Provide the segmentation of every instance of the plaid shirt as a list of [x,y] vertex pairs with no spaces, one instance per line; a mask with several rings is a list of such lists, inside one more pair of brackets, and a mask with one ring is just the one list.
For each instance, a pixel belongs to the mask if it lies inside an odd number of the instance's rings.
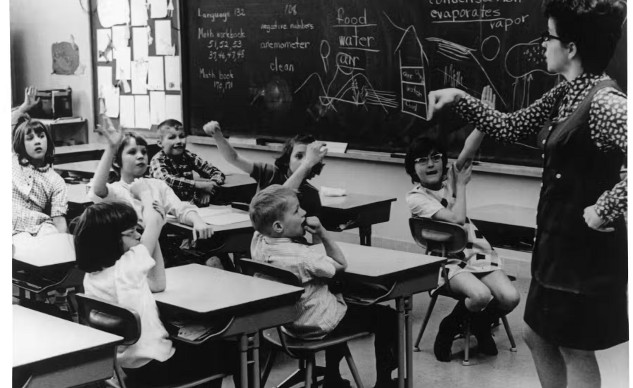
[[224,174],[217,168],[202,159],[195,154],[187,150],[183,154],[179,160],[169,157],[161,150],[152,159],[150,165],[150,173],[153,178],[159,179],[165,181],[173,190],[180,199],[184,201],[192,201],[197,204],[198,200],[197,195],[200,191],[195,189],[194,184],[195,183],[193,171],[197,172],[202,178],[209,179],[215,182],[219,185],[223,184],[225,180]]
[[67,211],[67,189],[64,180],[49,166],[37,168],[30,164],[21,165],[15,153],[12,159],[12,210],[13,234],[22,232],[26,232],[34,235],[38,233],[42,224],[47,223],[53,224],[51,218],[65,215]]

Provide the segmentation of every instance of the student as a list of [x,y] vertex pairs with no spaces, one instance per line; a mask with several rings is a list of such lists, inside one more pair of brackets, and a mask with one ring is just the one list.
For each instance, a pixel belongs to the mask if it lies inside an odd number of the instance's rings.
[[[442,320],[434,345],[434,354],[439,361],[449,362],[451,357],[451,346],[454,336],[461,332],[461,324],[468,315],[472,316],[471,329],[477,339],[479,352],[489,355],[497,355],[497,349],[490,331],[492,325],[499,317],[508,313],[516,307],[521,297],[501,268],[500,260],[491,246],[472,223],[466,218],[466,186],[470,180],[472,167],[468,161],[484,135],[476,130],[467,140],[467,146],[458,159],[455,165],[447,166],[447,152],[434,140],[424,137],[417,138],[410,146],[405,157],[405,168],[415,186],[406,196],[406,201],[412,214],[418,217],[426,217],[441,221],[456,223],[465,227],[468,237],[468,244],[462,253],[448,259],[446,267],[448,271],[448,285],[453,292],[464,297],[456,306],[452,313]],[[444,277],[440,275],[438,288],[444,286]]]
[[32,238],[55,233],[67,233],[67,225],[65,217],[67,210],[67,189],[64,180],[52,168],[55,148],[51,135],[45,125],[38,121],[30,119],[26,112],[38,103],[39,99],[35,98],[38,90],[32,87],[26,87],[24,103],[12,112],[12,123],[14,127],[12,135],[13,150],[12,161],[12,208],[13,240],[14,248],[19,251],[19,245],[27,244],[33,244]]
[[[152,159],[150,163],[150,174],[153,178],[164,180],[173,190],[181,200],[193,203],[200,207],[208,206],[218,187],[224,183],[225,177],[220,170],[186,149],[187,136],[181,123],[173,119],[168,119],[158,125],[159,136],[158,145],[162,148]],[[199,174],[202,179],[194,180],[193,171]]]
[[204,131],[215,138],[219,151],[225,160],[247,173],[258,182],[258,191],[272,184],[280,184],[290,188],[298,190],[298,197],[302,208],[306,211],[308,216],[316,216],[320,214],[321,204],[318,190],[307,181],[319,174],[323,167],[323,159],[327,152],[324,143],[316,141],[311,135],[298,135],[286,142],[282,150],[282,154],[276,159],[274,165],[261,162],[253,162],[242,157],[236,151],[224,137],[217,121],[211,121],[204,125]]
[[[389,307],[378,305],[367,306],[347,305],[340,293],[334,294],[328,288],[327,282],[338,272],[344,271],[347,265],[345,258],[340,249],[316,217],[306,217],[306,212],[301,208],[295,192],[291,189],[280,185],[271,185],[255,195],[250,205],[250,217],[256,231],[251,244],[251,253],[254,260],[266,262],[292,271],[301,281],[305,288],[297,307],[301,314],[294,322],[284,327],[286,332],[291,336],[307,340],[324,338],[331,334],[342,334],[363,330],[375,333],[375,354],[377,379],[376,387],[388,387],[395,386],[395,382],[391,379],[391,373],[397,366],[397,313]],[[341,378],[338,365],[343,356],[340,348],[326,350],[326,373],[324,387],[350,387],[349,382]],[[325,254],[318,253],[300,241],[305,232],[318,236],[325,247]]]
[[[191,225],[193,229],[193,240],[210,238],[213,233],[212,227],[204,222],[198,214],[194,205],[181,201],[170,187],[163,181],[156,179],[144,177],[147,170],[147,143],[143,138],[132,133],[124,133],[114,127],[109,118],[103,116],[104,126],[99,129],[100,133],[107,139],[107,146],[99,163],[92,182],[88,196],[95,203],[103,201],[123,201],[133,206],[142,222],[142,203],[130,193],[130,188],[133,182],[137,180],[145,182],[150,189],[154,200],[169,213],[174,214],[180,223]],[[112,165],[119,175],[119,180],[113,183],[107,183],[109,172]]]
[[[164,209],[153,199],[152,189],[145,181],[139,180],[130,186],[130,194],[142,204],[144,225],[142,235],[137,228],[138,219],[135,209],[123,202],[111,202],[94,204],[85,210],[76,223],[74,233],[78,267],[86,272],[83,285],[86,294],[118,304],[136,311],[140,317],[141,333],[139,340],[134,345],[117,347],[117,359],[130,381],[136,386],[162,386],[180,383],[209,375],[214,368],[220,371],[225,368],[221,365],[222,355],[220,347],[211,343],[195,346],[180,342],[172,343],[160,319],[156,303],[151,293],[166,290],[165,268],[158,244],[158,238],[165,221]],[[212,385],[221,388],[221,378]]]

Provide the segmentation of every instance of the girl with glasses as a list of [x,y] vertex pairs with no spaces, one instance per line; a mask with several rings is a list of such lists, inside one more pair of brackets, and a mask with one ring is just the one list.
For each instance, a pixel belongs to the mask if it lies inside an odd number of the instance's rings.
[[542,387],[600,387],[600,374],[594,351],[612,347],[628,340],[627,293],[627,236],[624,216],[627,208],[627,181],[620,178],[620,169],[626,157],[627,145],[627,111],[626,96],[604,72],[615,51],[626,15],[626,2],[619,0],[545,0],[542,7],[549,23],[543,41],[548,71],[562,75],[566,79],[525,109],[507,114],[491,109],[461,90],[447,89],[434,91],[429,94],[429,115],[446,106],[488,135],[509,143],[531,133],[538,133],[538,144],[543,150],[543,182],[537,211],[537,231],[531,266],[532,276],[524,318],[526,323],[525,338],[532,353]]
[[491,326],[502,316],[513,310],[519,302],[520,297],[518,292],[501,269],[501,263],[496,253],[488,242],[466,216],[466,186],[471,178],[472,167],[469,161],[480,143],[481,134],[477,130],[467,139],[465,147],[455,164],[448,166],[445,149],[437,142],[429,138],[423,137],[417,139],[411,144],[405,157],[405,168],[415,186],[406,196],[406,201],[413,216],[430,218],[435,220],[456,223],[465,227],[468,237],[468,245],[463,251],[449,258],[446,265],[448,285],[440,272],[438,287],[448,287],[453,293],[464,296],[449,315],[442,320],[434,345],[434,354],[439,361],[449,362],[451,358],[451,347],[454,336],[464,331],[462,326],[467,317],[471,317],[471,329],[477,339],[479,352],[488,355],[497,355],[497,348],[491,334]]

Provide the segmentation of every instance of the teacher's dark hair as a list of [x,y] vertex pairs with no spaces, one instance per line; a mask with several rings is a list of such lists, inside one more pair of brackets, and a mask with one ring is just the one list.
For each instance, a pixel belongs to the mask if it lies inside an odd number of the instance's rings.
[[622,0],[544,0],[542,4],[543,12],[547,18],[552,18],[556,26],[556,32],[563,42],[573,42],[576,46],[585,72],[593,74],[600,74],[604,72],[614,54],[618,42],[622,33],[622,27],[626,14],[626,2]]
[[409,147],[405,156],[405,169],[407,173],[411,178],[413,183],[417,183],[420,181],[415,170],[415,159],[428,156],[433,151],[438,152],[442,154],[443,171],[443,175],[446,175],[448,167],[448,159],[446,149],[441,144],[441,143],[431,138],[425,136],[421,136],[413,140]]

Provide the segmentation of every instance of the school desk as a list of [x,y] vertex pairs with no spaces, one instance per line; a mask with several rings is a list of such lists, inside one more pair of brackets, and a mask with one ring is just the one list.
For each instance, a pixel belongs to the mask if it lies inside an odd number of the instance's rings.
[[[398,316],[398,387],[403,388],[405,384],[409,388],[413,386],[413,379],[408,377],[413,376],[412,351],[412,295],[434,289],[437,285],[439,268],[446,259],[417,253],[411,253],[346,243],[338,243],[348,263],[347,270],[339,275],[344,281],[354,283],[367,283],[385,286],[390,291],[383,300],[395,299]],[[323,245],[318,245],[313,248],[324,252]]]
[[86,160],[82,161],[77,161],[68,163],[56,164],[53,165],[54,170],[58,172],[61,175],[65,175],[68,173],[72,173],[72,174],[87,178],[91,178],[96,171],[97,167],[99,163],[99,160]]
[[45,314],[17,305],[13,305],[13,374],[27,380],[32,375],[29,387],[66,387],[79,385],[110,378],[113,374],[113,363],[116,353],[115,346],[122,341],[121,337]]
[[468,209],[467,215],[491,244],[495,247],[504,248],[521,251],[531,251],[533,246],[536,226],[536,209],[506,204],[494,204]]
[[[166,279],[167,285],[165,291],[154,294],[157,303],[162,315],[171,316],[175,315],[207,319],[211,322],[233,317],[233,324],[222,334],[222,338],[237,337],[240,354],[240,371],[242,388],[251,387],[259,388],[259,371],[258,331],[290,322],[296,317],[295,303],[303,292],[302,288],[295,287],[280,283],[196,264],[190,264],[166,269]],[[252,376],[256,376],[249,385],[247,369],[248,363],[247,359],[249,348],[252,352]],[[249,346],[248,335],[253,335],[253,341]]]
[[219,186],[216,194],[212,200],[212,203],[220,205],[224,204],[228,204],[232,202],[237,202],[249,204],[257,189],[257,184],[255,180],[248,175],[244,174],[228,174],[223,185]]
[[320,218],[323,225],[327,230],[340,231],[359,227],[360,243],[363,245],[371,246],[371,233],[372,225],[375,224],[389,221],[391,206],[391,202],[397,201],[395,197],[349,193],[345,196],[337,197],[331,197],[321,196],[322,209]]

